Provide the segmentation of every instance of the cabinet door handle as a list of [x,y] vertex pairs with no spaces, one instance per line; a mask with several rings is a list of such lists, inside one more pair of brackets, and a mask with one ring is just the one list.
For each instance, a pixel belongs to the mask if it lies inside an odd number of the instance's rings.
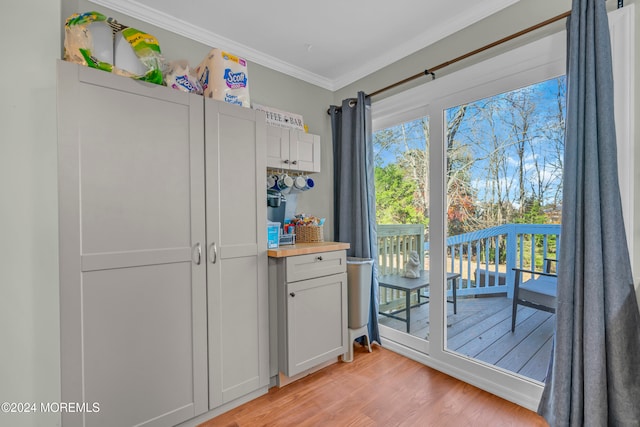
[[284,162],[282,163],[289,164],[289,160],[287,159],[282,161]]
[[215,242],[213,243],[212,243],[210,247],[209,254],[210,261],[213,265],[214,264],[217,262],[217,247]]
[[196,243],[193,248],[192,251],[192,259],[195,265],[200,265],[201,261],[201,245],[200,243]]
[[296,165],[298,162],[295,160],[291,162],[291,164]]
[[315,258],[317,259],[315,260],[319,261],[323,261],[323,257],[321,256],[319,256]]
[[293,292],[291,292],[290,295],[291,297],[295,297],[296,294]]

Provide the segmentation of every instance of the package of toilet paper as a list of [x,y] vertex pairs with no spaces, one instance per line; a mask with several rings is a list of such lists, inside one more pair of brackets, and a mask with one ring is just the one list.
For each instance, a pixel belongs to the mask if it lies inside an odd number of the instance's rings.
[[169,61],[164,72],[164,79],[167,87],[168,87],[189,93],[201,94],[203,93],[201,84],[195,74],[195,71],[190,68],[186,60],[179,60],[175,61]]
[[112,29],[107,21],[107,17],[97,12],[88,12],[80,14],[77,13],[70,16],[65,23],[64,56],[65,60],[87,66],[111,72],[113,68],[114,61],[113,52],[113,36]]
[[250,102],[248,79],[247,63],[244,59],[219,49],[214,48],[196,68],[196,73],[202,86],[204,92],[204,96],[229,103],[243,106],[249,108]]

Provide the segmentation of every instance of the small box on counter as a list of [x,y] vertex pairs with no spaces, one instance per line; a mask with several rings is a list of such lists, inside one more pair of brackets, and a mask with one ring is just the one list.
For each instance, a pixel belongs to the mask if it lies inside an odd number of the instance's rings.
[[268,222],[267,225],[268,249],[274,249],[279,247],[280,225],[280,223],[276,222]]
[[279,245],[283,246],[284,245],[294,245],[295,243],[295,234],[281,234],[279,237]]

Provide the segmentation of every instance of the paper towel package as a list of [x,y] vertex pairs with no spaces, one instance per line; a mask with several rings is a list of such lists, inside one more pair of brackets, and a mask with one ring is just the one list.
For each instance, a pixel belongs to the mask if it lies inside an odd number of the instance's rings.
[[204,96],[229,103],[243,106],[249,108],[250,104],[247,64],[246,60],[214,47],[209,53],[205,59],[200,63],[196,69],[196,73],[200,81],[204,92]]
[[115,66],[119,69],[130,73],[132,77],[142,80],[158,84],[162,84],[163,80],[162,71],[162,59],[159,44],[155,37],[134,28],[128,27],[115,34]]
[[88,12],[81,14],[73,14],[65,21],[64,59],[68,61],[77,63],[95,68],[111,71],[114,61],[113,35],[111,26],[107,22],[108,18],[97,12]]

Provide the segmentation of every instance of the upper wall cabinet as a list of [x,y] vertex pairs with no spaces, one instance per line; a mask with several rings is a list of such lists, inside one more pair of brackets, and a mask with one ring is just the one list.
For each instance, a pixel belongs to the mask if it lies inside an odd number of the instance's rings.
[[271,126],[267,126],[267,167],[288,170],[308,172],[320,172],[321,168],[320,149],[320,137],[317,135],[309,134],[302,131]]

